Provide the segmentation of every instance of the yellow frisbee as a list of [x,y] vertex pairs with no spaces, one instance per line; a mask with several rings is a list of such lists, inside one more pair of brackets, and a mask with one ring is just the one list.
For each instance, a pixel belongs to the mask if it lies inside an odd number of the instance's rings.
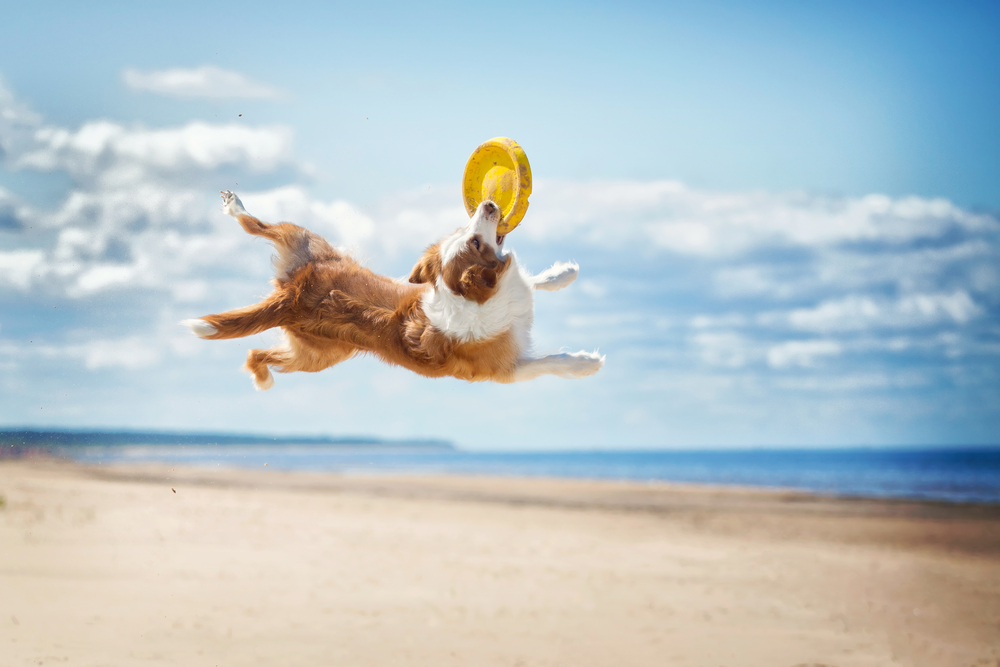
[[466,208],[471,218],[482,201],[491,200],[501,208],[502,217],[497,229],[498,235],[504,236],[516,227],[525,215],[532,186],[531,171],[525,152],[515,141],[506,137],[496,137],[481,144],[469,157],[463,176],[463,195]]

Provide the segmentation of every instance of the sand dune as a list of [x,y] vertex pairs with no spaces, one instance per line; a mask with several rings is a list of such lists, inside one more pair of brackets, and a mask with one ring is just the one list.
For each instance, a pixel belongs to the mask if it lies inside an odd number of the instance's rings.
[[995,507],[826,499],[791,493],[601,482],[454,477],[350,477],[322,474],[128,467],[92,468],[52,461],[0,461],[0,665],[592,665],[763,666],[1000,665],[1000,509]]

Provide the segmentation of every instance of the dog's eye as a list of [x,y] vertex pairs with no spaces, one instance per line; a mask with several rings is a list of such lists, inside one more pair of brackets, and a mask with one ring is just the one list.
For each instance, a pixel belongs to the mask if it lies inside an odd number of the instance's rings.
[[480,242],[478,238],[474,237],[473,236],[472,241],[476,249],[479,250],[480,248]]

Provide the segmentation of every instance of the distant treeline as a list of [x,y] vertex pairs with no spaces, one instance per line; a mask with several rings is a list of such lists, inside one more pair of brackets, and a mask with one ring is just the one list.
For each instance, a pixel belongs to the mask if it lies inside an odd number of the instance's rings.
[[311,446],[378,447],[404,447],[442,449],[453,450],[452,444],[443,440],[391,440],[368,437],[326,437],[272,436],[247,434],[191,433],[124,431],[47,431],[28,429],[24,430],[0,430],[0,457],[59,448],[84,446],[183,445],[189,446],[210,445],[288,445]]

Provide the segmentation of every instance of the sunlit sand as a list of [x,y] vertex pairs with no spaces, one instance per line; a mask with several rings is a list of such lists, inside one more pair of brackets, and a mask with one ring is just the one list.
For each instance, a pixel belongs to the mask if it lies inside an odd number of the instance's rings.
[[458,477],[347,477],[329,474],[187,469],[158,466],[91,468],[53,461],[0,461],[0,663],[114,665],[724,665],[993,665],[1000,655],[1000,507],[834,500],[777,492],[600,482]]

